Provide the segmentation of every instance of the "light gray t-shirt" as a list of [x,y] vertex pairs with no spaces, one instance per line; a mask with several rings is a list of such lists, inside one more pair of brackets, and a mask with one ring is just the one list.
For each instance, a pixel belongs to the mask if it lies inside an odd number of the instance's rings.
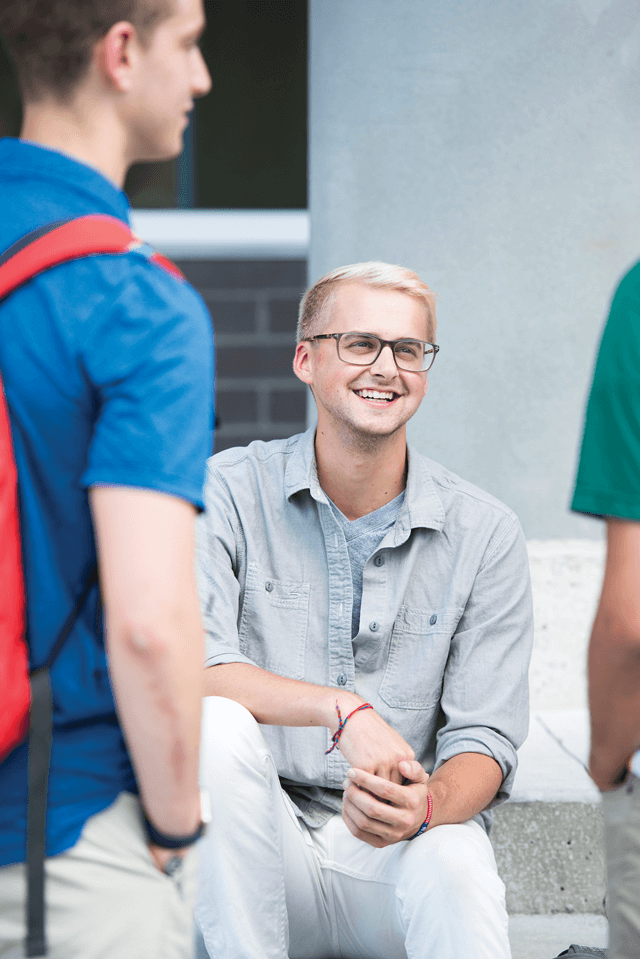
[[381,542],[386,534],[394,525],[404,500],[404,490],[400,495],[377,510],[351,521],[343,514],[333,502],[329,499],[333,514],[344,533],[350,562],[353,588],[352,621],[352,639],[356,637],[359,631],[364,565]]

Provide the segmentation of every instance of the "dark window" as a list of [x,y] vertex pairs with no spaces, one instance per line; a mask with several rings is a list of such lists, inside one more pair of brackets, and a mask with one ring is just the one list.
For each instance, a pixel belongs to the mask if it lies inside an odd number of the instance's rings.
[[21,105],[17,82],[13,66],[1,37],[0,38],[0,136],[18,136],[21,124]]
[[190,127],[185,134],[185,149],[180,159],[163,164],[143,164],[131,170],[126,187],[134,207],[237,209],[306,209],[307,201],[307,0],[205,0],[207,28],[200,46],[212,76],[212,93],[197,102]]

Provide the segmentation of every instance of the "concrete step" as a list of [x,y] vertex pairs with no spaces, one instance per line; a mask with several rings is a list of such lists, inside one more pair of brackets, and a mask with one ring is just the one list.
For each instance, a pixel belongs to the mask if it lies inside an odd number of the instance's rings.
[[492,838],[499,870],[507,889],[507,909],[513,914],[602,914],[605,883],[600,796],[585,769],[588,747],[588,715],[586,709],[539,711],[532,713],[529,737],[520,751],[520,760],[512,799],[496,809]]
[[[603,916],[582,914],[549,916],[515,915],[510,916],[509,935],[512,951],[512,959],[553,959],[573,943],[590,946],[607,947],[607,922]],[[197,929],[195,959],[210,959],[199,930]]]
[[512,951],[512,959],[553,959],[573,943],[584,946],[606,948],[608,937],[608,926],[604,916],[584,914],[565,915],[510,915],[509,934]]

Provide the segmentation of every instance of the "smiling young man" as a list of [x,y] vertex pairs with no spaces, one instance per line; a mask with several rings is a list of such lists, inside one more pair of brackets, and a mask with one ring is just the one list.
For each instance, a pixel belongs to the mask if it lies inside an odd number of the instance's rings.
[[217,791],[214,824],[203,845],[201,891],[196,916],[211,955],[235,959],[360,957],[458,959],[461,955],[497,959],[509,956],[504,893],[487,836],[491,806],[508,795],[528,721],[527,672],[533,631],[527,555],[517,517],[501,503],[406,446],[406,424],[426,395],[428,371],[436,355],[434,296],[412,271],[378,262],[339,268],[316,282],[302,301],[294,370],[313,392],[318,412],[317,428],[290,439],[225,451],[209,459],[205,513],[199,521],[199,573],[207,643],[203,764]]
[[[28,640],[32,666],[44,664],[98,562],[105,631],[94,586],[52,668],[53,736],[48,792],[44,929],[51,959],[181,959],[193,953],[193,898],[196,864],[189,852],[201,829],[198,765],[203,644],[193,566],[194,519],[201,500],[205,461],[212,448],[212,339],[209,315],[196,292],[134,250],[124,254],[94,256],[58,265],[17,290],[0,305],[0,360],[17,462],[27,603]],[[211,82],[197,44],[205,22],[200,0],[1,0],[0,29],[14,57],[23,94],[24,120],[21,138],[0,140],[0,253],[34,230],[86,214],[104,214],[128,222],[131,214],[122,186],[131,163],[177,156],[193,101],[207,92]],[[0,956],[22,957],[25,934],[28,744],[23,742],[0,765]],[[27,955],[41,948],[32,935]]]

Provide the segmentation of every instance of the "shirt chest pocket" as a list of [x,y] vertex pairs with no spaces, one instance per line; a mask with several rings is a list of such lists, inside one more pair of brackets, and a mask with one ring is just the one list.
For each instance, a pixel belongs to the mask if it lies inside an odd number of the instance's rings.
[[451,638],[455,632],[460,615],[457,610],[425,610],[402,606],[394,624],[390,642],[389,653],[380,689],[380,696],[391,707],[410,709],[425,709],[436,706],[440,700],[444,674],[449,652]]
[[262,572],[255,563],[249,563],[239,630],[239,650],[258,666],[279,675],[297,679],[303,679],[310,590],[309,584],[276,579]]

